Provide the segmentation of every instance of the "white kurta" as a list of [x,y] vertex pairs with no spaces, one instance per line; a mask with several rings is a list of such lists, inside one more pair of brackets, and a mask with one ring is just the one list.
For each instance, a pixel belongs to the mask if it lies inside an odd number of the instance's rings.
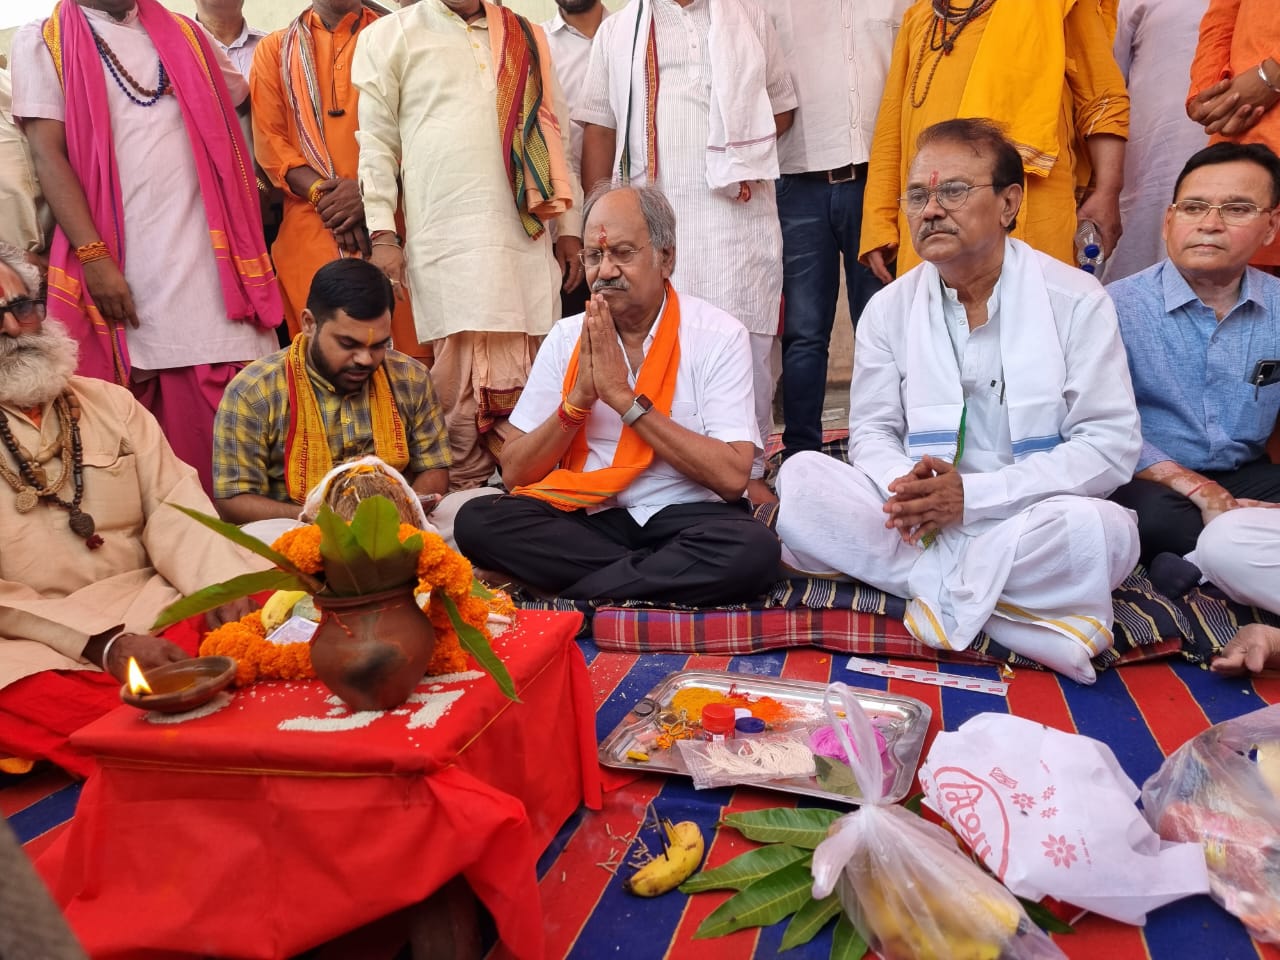
[[[377,20],[360,33],[352,67],[353,82],[359,91],[359,176],[369,230],[396,230],[395,215],[403,183],[408,278],[418,336],[424,343],[464,331],[510,332],[544,336],[558,318],[561,275],[548,231],[532,240],[522,226],[505,169],[497,125],[496,85],[486,19],[467,23],[437,0],[424,0]],[[559,219],[561,234],[581,236],[580,192],[575,189],[574,207]],[[557,82],[552,93],[566,157],[570,150],[567,109]]]
[[[975,429],[967,432],[960,465],[965,501],[963,521],[942,531],[927,549],[904,544],[896,531],[884,528],[888,483],[912,469],[907,444],[905,401],[910,377],[905,317],[921,283],[939,283],[937,270],[925,263],[872,298],[858,327],[850,405],[851,466],[820,454],[800,454],[785,462],[777,480],[782,502],[777,527],[786,548],[783,560],[809,572],[838,571],[909,600],[907,625],[915,637],[936,647],[965,648],[983,628],[1002,644],[1086,683],[1093,680],[1089,659],[1111,645],[1111,591],[1129,574],[1138,557],[1137,531],[1129,512],[1101,498],[1131,477],[1141,444],[1138,417],[1113,307],[1096,282],[1038,253],[1057,342],[1043,345],[1046,351],[1060,351],[1065,364],[1064,415],[1057,446],[1015,459],[1005,400],[989,383],[1010,363],[1036,363],[1035,358],[992,356],[1000,341],[983,327],[954,337],[956,368],[966,405],[974,409]],[[997,288],[996,323],[1016,323],[1021,309]],[[935,336],[948,337],[946,297],[931,320]]]
[[[131,102],[103,65],[104,77],[124,212],[125,274],[140,321],[138,328],[126,327],[126,341],[135,373],[205,364],[249,361],[272,352],[278,346],[274,330],[264,330],[255,323],[228,321],[190,140],[176,97],[166,96],[147,109]],[[65,100],[55,67],[41,34],[40,21],[20,27],[13,40],[13,111],[16,118],[65,119]],[[89,22],[139,84],[154,87],[158,74],[158,53],[141,23],[135,7],[121,22],[100,11],[84,7]],[[243,75],[214,49],[234,105],[243,102],[249,93]]]
[[1232,510],[1213,519],[1202,531],[1191,559],[1199,566],[1206,580],[1216,585],[1233,600],[1280,614],[1280,508],[1253,507]]
[[1190,68],[1199,36],[1199,24],[1209,0],[1120,0],[1114,52],[1130,93],[1130,129],[1125,159],[1125,180],[1120,199],[1123,234],[1105,269],[1105,282],[1112,282],[1147,268],[1166,256],[1162,228],[1164,211],[1172,201],[1174,182],[1186,159],[1209,143],[1203,127],[1186,117],[1185,104]]
[[[745,203],[711,191],[707,183],[706,160],[710,129],[711,73],[708,37],[710,26],[709,0],[694,0],[686,8],[671,0],[654,0],[652,9],[656,32],[660,87],[657,105],[659,184],[673,206],[677,223],[677,259],[671,283],[679,290],[703,298],[740,320],[752,334],[777,334],[782,281],[781,234],[773,182],[753,181],[750,201]],[[574,111],[574,121],[625,131],[627,117],[617,117],[611,104],[610,79],[616,59],[631,63],[635,18],[617,15],[603,22],[595,37],[582,106]],[[795,94],[771,22],[751,1],[743,4],[766,55],[766,90],[775,115],[795,108]],[[635,110],[644,110],[644,90],[634,91]],[[645,38],[640,38],[635,56],[643,56]]]
[[22,250],[36,250],[43,245],[43,233],[37,211],[39,188],[25,138],[13,121],[11,109],[11,79],[7,69],[0,68],[0,241],[8,243]]

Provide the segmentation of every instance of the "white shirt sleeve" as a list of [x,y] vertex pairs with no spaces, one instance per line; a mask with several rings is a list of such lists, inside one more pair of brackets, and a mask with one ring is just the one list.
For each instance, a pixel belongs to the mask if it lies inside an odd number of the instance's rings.
[[707,436],[727,443],[750,442],[758,449],[764,448],[754,413],[753,377],[752,370],[753,361],[747,330],[739,325],[730,335],[720,340],[718,349],[708,354],[696,375],[697,393],[702,432]]
[[901,369],[906,359],[895,356],[890,325],[905,323],[905,317],[892,317],[873,299],[864,311],[857,328],[850,396],[849,429],[849,462],[864,472],[877,486],[886,499],[890,496],[888,484],[912,470],[913,461],[906,451],[907,428],[903,398]]
[[612,17],[602,22],[593,40],[586,73],[578,104],[571,113],[573,121],[580,124],[592,124],[616,130],[619,122],[612,109],[610,96],[609,43],[616,23],[620,23],[624,18]]
[[400,17],[390,16],[377,21],[358,35],[352,65],[352,82],[359,91],[359,128],[357,134],[359,149],[358,178],[364,205],[366,224],[370,232],[396,229],[395,215],[399,202],[398,178],[401,162],[402,146],[400,128],[400,87],[406,51]]
[[65,121],[65,99],[52,58],[42,36],[40,21],[23,25],[14,35],[11,48],[12,114],[18,123],[24,118]]

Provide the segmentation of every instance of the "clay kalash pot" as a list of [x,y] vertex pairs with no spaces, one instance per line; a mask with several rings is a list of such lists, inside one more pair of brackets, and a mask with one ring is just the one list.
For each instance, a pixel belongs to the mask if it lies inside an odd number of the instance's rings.
[[354,710],[389,710],[404,702],[423,678],[435,647],[436,635],[429,618],[418,608],[413,595],[414,584],[410,583],[381,593],[342,597],[315,595],[315,603],[322,616],[312,640],[311,659],[317,678]]

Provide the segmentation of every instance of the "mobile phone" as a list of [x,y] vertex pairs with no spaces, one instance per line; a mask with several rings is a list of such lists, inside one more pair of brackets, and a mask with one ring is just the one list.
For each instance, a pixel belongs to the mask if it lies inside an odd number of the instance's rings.
[[1257,387],[1267,386],[1280,382],[1280,359],[1262,359],[1257,362],[1247,382]]
[[429,516],[442,499],[442,494],[425,494],[418,497],[420,503],[423,510],[424,514]]

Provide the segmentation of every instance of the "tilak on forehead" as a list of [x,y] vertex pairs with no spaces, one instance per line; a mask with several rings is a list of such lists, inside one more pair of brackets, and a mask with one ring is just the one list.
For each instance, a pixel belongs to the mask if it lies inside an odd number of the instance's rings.
[[931,172],[929,184],[930,189],[936,188],[939,178],[939,172],[935,170]]
[[598,245],[602,248],[606,248],[608,245],[607,230],[602,226],[598,230],[597,241]]

